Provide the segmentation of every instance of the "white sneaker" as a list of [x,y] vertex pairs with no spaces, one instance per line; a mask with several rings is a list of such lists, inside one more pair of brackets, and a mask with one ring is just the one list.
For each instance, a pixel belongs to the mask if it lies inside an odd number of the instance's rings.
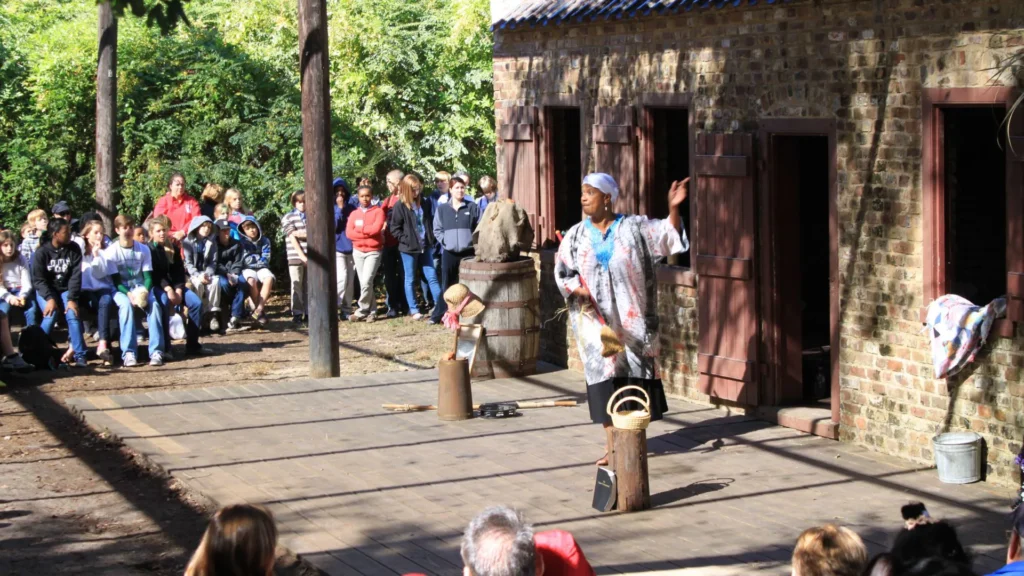
[[0,366],[6,370],[18,372],[31,372],[34,368],[32,365],[27,363],[19,353],[16,353],[4,358],[0,362]]
[[210,320],[209,324],[209,328],[211,332],[220,332],[220,323],[218,318],[215,314]]
[[126,352],[123,357],[123,367],[134,367],[138,365],[138,363],[134,353],[130,352]]
[[162,352],[157,351],[152,354],[150,359],[149,366],[161,366],[164,364]]
[[413,320],[417,321],[421,320],[426,317],[425,314],[419,313],[415,313],[412,317]]

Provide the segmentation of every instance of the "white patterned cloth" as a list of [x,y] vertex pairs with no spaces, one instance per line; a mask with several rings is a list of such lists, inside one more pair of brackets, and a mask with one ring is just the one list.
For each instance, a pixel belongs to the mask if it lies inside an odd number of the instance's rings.
[[[655,263],[670,255],[688,251],[689,245],[685,230],[677,232],[668,220],[649,219],[644,216],[620,215],[604,235],[587,219],[570,228],[559,248],[555,264],[555,280],[560,291],[567,300],[571,323],[584,364],[587,383],[592,385],[617,377],[651,379],[658,378],[655,359],[659,353],[656,293]],[[570,293],[584,284],[592,295],[593,303],[605,321],[618,335],[624,347],[624,351],[607,359],[601,355],[602,346],[600,338],[601,325],[595,315],[582,310],[579,298],[569,298]]]

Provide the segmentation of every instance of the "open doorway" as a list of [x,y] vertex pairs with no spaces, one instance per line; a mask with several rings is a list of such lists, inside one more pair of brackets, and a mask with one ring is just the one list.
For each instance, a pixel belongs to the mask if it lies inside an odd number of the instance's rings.
[[[648,164],[651,177],[651,184],[647,191],[645,201],[646,214],[652,218],[668,218],[669,210],[667,193],[673,181],[680,181],[690,175],[689,124],[689,112],[687,108],[676,107],[670,108],[660,108],[650,107],[646,109],[647,132],[651,136],[647,149],[649,155]],[[680,207],[681,220],[687,228],[687,232],[691,237],[693,232],[690,228],[690,197]],[[669,258],[669,264],[690,267],[690,252],[679,255],[674,255]]]
[[984,305],[1006,294],[1006,228],[1000,215],[1006,211],[1006,155],[999,142],[1005,139],[1005,133],[999,128],[1005,116],[1005,107],[951,107],[942,110],[942,164],[944,177],[946,278],[947,292],[959,295],[979,305]]
[[555,230],[564,235],[569,228],[580,221],[582,213],[580,203],[582,180],[581,153],[581,117],[579,108],[546,108],[545,112],[548,149],[546,155],[549,172],[548,188],[551,192],[550,198]]
[[833,348],[833,291],[831,267],[836,260],[836,246],[829,229],[833,191],[829,170],[831,160],[828,136],[815,134],[783,134],[771,134],[769,168],[771,213],[772,281],[771,303],[775,316],[778,378],[774,404],[778,406],[808,406],[830,411],[833,406],[834,353]]

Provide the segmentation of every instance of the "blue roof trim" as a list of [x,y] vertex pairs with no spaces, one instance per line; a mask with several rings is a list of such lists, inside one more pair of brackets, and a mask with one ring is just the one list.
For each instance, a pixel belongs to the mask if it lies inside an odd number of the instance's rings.
[[755,6],[761,3],[770,4],[780,4],[791,0],[524,0],[504,18],[491,24],[491,30],[510,29],[525,25],[532,27],[554,25],[570,22],[581,23],[586,21],[634,18],[654,14],[677,14],[681,12],[689,12],[695,9],[721,9],[727,7]]

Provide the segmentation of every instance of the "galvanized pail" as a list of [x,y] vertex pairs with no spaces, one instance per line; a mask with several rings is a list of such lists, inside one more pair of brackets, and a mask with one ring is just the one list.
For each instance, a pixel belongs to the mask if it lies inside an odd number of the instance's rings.
[[939,478],[943,483],[959,484],[972,483],[980,480],[982,467],[982,438],[979,434],[972,432],[953,432],[938,435],[933,438],[933,446],[934,456]]

